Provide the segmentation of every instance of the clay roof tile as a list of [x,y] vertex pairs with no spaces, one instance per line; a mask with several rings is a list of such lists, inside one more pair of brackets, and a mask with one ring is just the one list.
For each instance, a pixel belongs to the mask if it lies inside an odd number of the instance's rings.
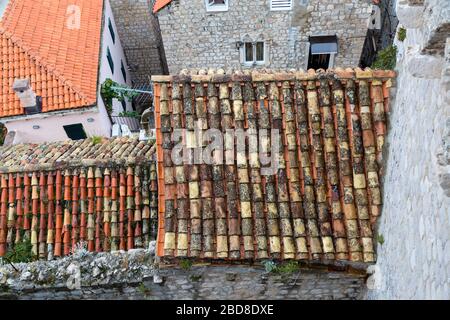
[[[80,25],[89,30],[89,37],[80,38],[83,33],[83,29],[66,28],[67,7],[73,3],[68,0],[51,0],[43,2],[31,0],[10,0],[0,25],[0,53],[4,62],[0,72],[0,83],[2,87],[3,102],[0,108],[0,117],[14,116],[23,114],[23,110],[18,99],[12,89],[12,84],[15,78],[31,78],[32,88],[43,97],[43,112],[65,109],[69,109],[89,106],[96,103],[97,87],[98,61],[100,50],[101,25],[103,10],[103,0],[81,0],[76,3],[82,8]],[[86,70],[74,69],[75,65],[91,65]]]

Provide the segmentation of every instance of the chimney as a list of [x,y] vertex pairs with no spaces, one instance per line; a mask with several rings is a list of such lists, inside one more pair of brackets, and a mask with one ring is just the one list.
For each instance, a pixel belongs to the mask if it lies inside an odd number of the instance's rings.
[[30,79],[15,79],[13,86],[14,91],[19,98],[22,106],[24,109],[27,115],[40,113],[42,110],[42,98],[36,95],[31,86]]

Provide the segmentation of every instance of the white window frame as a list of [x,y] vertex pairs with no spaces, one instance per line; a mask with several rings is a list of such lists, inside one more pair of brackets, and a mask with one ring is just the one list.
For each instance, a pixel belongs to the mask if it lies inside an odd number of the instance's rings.
[[[242,61],[242,65],[250,67],[255,66],[265,65],[267,61],[267,45],[266,41],[244,41],[241,49]],[[264,49],[263,56],[264,54],[263,60],[257,61],[256,58],[256,51],[257,43],[263,43],[263,51]],[[253,61],[246,61],[246,44],[248,44],[249,43],[253,44],[252,45],[253,55]]]
[[270,10],[273,11],[288,11],[292,10],[293,6],[293,0],[275,0],[276,1],[289,1],[289,7],[284,7],[280,8],[274,7],[274,0],[270,0]]
[[224,12],[229,10],[229,0],[225,0],[225,4],[221,5],[222,4],[214,5],[210,4],[209,1],[211,0],[205,0],[206,11],[209,12]]

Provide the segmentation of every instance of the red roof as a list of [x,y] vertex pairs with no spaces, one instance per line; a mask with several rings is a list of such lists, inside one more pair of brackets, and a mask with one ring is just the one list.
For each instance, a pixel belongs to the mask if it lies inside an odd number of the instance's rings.
[[[42,1],[28,0],[11,0],[0,23],[0,51],[2,68],[0,72],[0,117],[20,115],[24,113],[19,100],[11,88],[15,78],[30,78],[32,86],[36,93],[43,98],[43,112],[84,107],[92,105],[96,103],[103,6],[103,0],[46,0]],[[79,28],[67,27],[76,25],[77,13],[81,14],[79,20]]]
[[153,8],[153,12],[156,13],[166,6],[172,2],[172,0],[156,0]]

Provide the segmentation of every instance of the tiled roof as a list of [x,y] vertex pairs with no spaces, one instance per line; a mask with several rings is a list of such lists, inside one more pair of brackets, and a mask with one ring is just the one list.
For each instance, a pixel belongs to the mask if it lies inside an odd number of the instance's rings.
[[157,197],[156,164],[151,160],[154,151],[148,143],[125,137],[93,144],[91,140],[40,145],[20,145],[8,148],[0,148],[0,162],[3,168],[0,177],[0,256],[4,256],[8,249],[13,249],[16,244],[25,239],[31,240],[33,255],[42,258],[67,255],[82,241],[86,243],[89,251],[125,250],[148,247],[149,241],[156,237],[157,225]]
[[[312,261],[345,261],[370,263],[375,261],[374,240],[374,227],[381,210],[381,161],[386,129],[386,113],[389,103],[389,92],[395,73],[390,71],[337,69],[325,72],[303,71],[276,72],[268,70],[259,72],[214,70],[184,71],[178,76],[154,76],[155,90],[159,195],[159,216],[158,255],[168,257],[183,257],[226,260],[293,259]],[[229,129],[253,129],[255,134],[263,129],[278,129],[282,132],[280,140],[282,147],[278,155],[279,165],[276,174],[265,176],[257,152],[253,151],[257,142],[249,145],[250,137],[245,141],[245,153],[236,145],[227,145],[222,155],[235,154],[237,159],[231,164],[174,164],[171,157],[174,144],[170,139],[174,129],[187,129],[183,143],[194,149],[200,147],[193,134],[194,122],[201,124],[202,129],[213,128],[224,132]]]
[[102,166],[119,165],[130,165],[147,163],[151,161],[155,151],[155,147],[147,143],[136,138],[120,137],[118,138],[104,139],[100,142],[89,139],[75,141],[71,140],[60,142],[53,142],[41,144],[23,144],[4,147],[0,147],[0,173],[9,172],[27,172],[58,169],[72,167]]
[[[103,8],[103,0],[48,0],[44,1],[26,0],[11,0],[0,23],[0,51],[2,68],[0,74],[0,117],[20,115],[24,113],[19,101],[12,88],[15,78],[30,78],[32,86],[36,94],[43,97],[43,112],[76,108],[90,106],[96,103],[101,32]],[[71,5],[79,6],[80,14],[79,29],[76,25],[76,10],[70,11]]]
[[153,7],[153,12],[156,13],[166,6],[172,2],[172,0],[156,0]]

